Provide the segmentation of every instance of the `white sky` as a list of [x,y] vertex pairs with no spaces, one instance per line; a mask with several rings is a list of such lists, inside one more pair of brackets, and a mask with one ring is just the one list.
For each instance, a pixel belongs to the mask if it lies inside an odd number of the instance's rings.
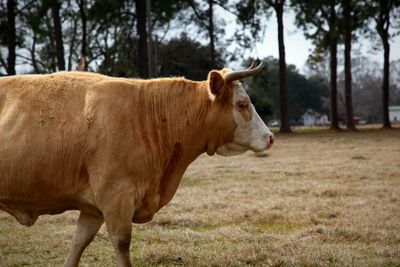
[[[299,70],[303,72],[306,61],[313,48],[311,41],[305,38],[302,30],[297,27],[294,22],[294,16],[293,12],[284,12],[284,36],[286,56],[287,63],[296,65]],[[252,49],[247,56],[262,58],[269,56],[278,57],[277,23],[275,13],[273,13],[266,22],[267,24],[264,41],[256,44],[255,49]],[[367,39],[361,39],[357,42],[353,42],[353,47],[360,47],[363,54],[378,62],[383,62],[383,49],[380,51],[374,51],[371,49],[372,45],[371,41]],[[234,33],[236,25],[235,18],[233,15],[217,7],[216,14],[221,14],[226,21],[226,25],[225,29],[227,38],[231,37]],[[400,35],[391,41],[390,61],[400,59]]]

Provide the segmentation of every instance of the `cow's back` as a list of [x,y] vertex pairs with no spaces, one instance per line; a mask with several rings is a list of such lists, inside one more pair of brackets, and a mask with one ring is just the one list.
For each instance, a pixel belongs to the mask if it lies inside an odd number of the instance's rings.
[[48,75],[26,75],[1,78],[0,83],[0,200],[17,201],[23,201],[28,199],[31,201],[47,199],[49,196],[62,198],[75,193],[85,182],[85,171],[82,167],[83,154],[85,138],[86,121],[84,113],[85,107],[85,98],[87,87],[103,76],[96,75],[59,73]]

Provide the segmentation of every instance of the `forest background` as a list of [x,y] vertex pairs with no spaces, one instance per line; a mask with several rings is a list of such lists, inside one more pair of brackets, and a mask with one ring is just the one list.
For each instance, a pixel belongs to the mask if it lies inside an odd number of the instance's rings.
[[[10,75],[26,73],[46,73],[64,70],[76,70],[79,60],[84,59],[84,69],[113,76],[150,78],[155,77],[183,76],[189,79],[205,80],[210,69],[228,67],[245,68],[255,59],[264,61],[266,67],[262,74],[246,81],[245,85],[258,111],[265,121],[278,121],[283,132],[291,132],[290,126],[299,124],[304,113],[309,109],[329,115],[331,129],[337,129],[341,123],[346,123],[347,129],[355,129],[353,120],[356,116],[369,123],[383,123],[383,127],[391,127],[388,117],[388,106],[400,104],[400,59],[390,60],[390,51],[399,50],[400,4],[398,0],[362,1],[314,0],[310,1],[258,0],[237,1],[229,0],[207,0],[203,1],[187,0],[122,0],[118,1],[104,0],[0,0],[0,75]],[[285,47],[290,47],[290,53],[308,54],[307,63],[303,66],[286,63]],[[288,43],[284,40],[292,34],[302,34],[312,45],[309,51],[301,44]],[[297,28],[296,33],[285,31],[285,19]],[[277,57],[267,55],[266,51],[275,46]],[[267,34],[272,26],[277,28],[277,35]]]

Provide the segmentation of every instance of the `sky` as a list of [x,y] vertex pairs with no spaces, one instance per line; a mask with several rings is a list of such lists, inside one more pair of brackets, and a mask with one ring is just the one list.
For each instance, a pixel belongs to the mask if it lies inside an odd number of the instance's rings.
[[[309,54],[312,52],[313,48],[311,41],[305,38],[302,30],[295,25],[295,18],[294,13],[289,11],[284,13],[284,35],[286,58],[287,64],[294,64],[303,74],[305,71],[305,64]],[[264,58],[268,56],[272,56],[278,58],[279,54],[277,36],[277,24],[274,12],[267,21],[267,26],[263,42],[257,43],[255,47],[252,51],[248,51],[248,56],[259,58]],[[353,42],[353,47],[361,49],[362,54],[366,55],[373,60],[383,64],[383,49],[380,51],[374,51],[372,48],[372,41],[364,38],[357,42]],[[226,38],[230,37],[234,34],[236,26],[235,17],[231,14],[218,8],[215,13],[220,15],[225,19],[226,25],[225,29],[226,33]],[[400,36],[398,36],[391,41],[390,61],[400,59]],[[231,64],[236,68],[235,64]],[[231,46],[230,49],[234,49]]]

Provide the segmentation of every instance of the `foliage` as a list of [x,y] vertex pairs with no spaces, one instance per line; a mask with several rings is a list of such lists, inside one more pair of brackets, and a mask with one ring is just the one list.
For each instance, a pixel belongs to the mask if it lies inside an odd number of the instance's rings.
[[311,56],[316,60],[320,54],[328,49],[330,43],[335,39],[340,39],[340,31],[338,19],[336,14],[339,13],[340,5],[340,0],[331,0],[327,1],[319,0],[304,1],[298,0],[292,0],[291,4],[296,14],[295,18],[296,20],[296,24],[304,30],[305,37],[311,40],[315,46],[314,52]]
[[[159,51],[159,72],[160,76],[183,76],[190,79],[197,80],[203,80],[207,79],[207,76],[210,69],[210,63],[208,59],[209,47],[203,45],[196,41],[190,39],[186,34],[182,34],[179,38],[173,38],[168,43],[160,44]],[[217,65],[223,65],[223,60],[218,52],[216,53]]]
[[235,41],[239,43],[241,47],[250,48],[254,48],[254,43],[263,39],[266,28],[266,24],[264,23],[265,19],[271,15],[270,9],[267,9],[265,4],[263,1],[251,0],[245,1],[240,1],[236,3],[235,8],[237,11],[237,20],[241,26],[240,30],[236,31],[235,36]]
[[103,74],[114,76],[125,77],[137,77],[138,74],[136,65],[131,63],[136,62],[136,47],[132,47],[131,43],[135,42],[135,38],[131,36],[118,36],[120,37],[116,40],[108,47],[103,48],[101,52],[102,54],[102,61],[98,67],[97,71]]
[[[328,90],[326,82],[318,76],[312,76],[308,78],[300,73],[299,72],[294,65],[287,65],[287,86],[288,96],[289,120],[296,121],[301,118],[305,111],[309,108],[319,112],[323,112],[325,111],[322,105],[324,96],[326,98]],[[271,57],[264,59],[266,66],[262,73],[250,79],[248,92],[253,102],[261,117],[265,119],[277,118],[279,113],[279,64],[278,60]]]
[[368,27],[364,29],[364,33],[372,40],[376,43],[375,48],[376,50],[381,49],[381,43],[377,41],[380,38],[386,38],[382,35],[387,34],[387,39],[391,39],[400,34],[400,0],[386,0],[374,1],[370,2],[365,0],[364,3],[364,15],[368,20]]

